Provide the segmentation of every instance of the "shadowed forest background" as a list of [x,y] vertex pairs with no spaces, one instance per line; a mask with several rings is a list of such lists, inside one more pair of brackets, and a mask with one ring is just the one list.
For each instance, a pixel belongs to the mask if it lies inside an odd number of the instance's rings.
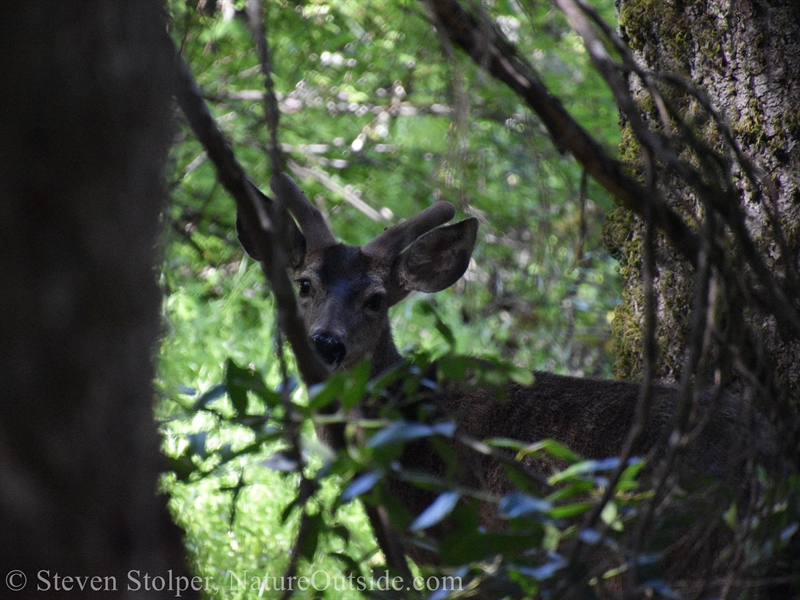
[[[454,376],[464,371],[468,354],[486,357],[499,367],[485,376],[522,379],[533,369],[585,377],[679,384],[686,402],[664,447],[674,452],[705,423],[694,408],[700,395],[741,397],[753,408],[751,429],[765,422],[774,434],[774,465],[748,464],[749,501],[679,489],[666,469],[640,488],[635,481],[642,463],[623,464],[610,484],[619,461],[584,461],[556,444],[504,444],[514,452],[549,454],[571,466],[551,476],[546,503],[521,479],[519,495],[499,501],[508,535],[471,535],[472,516],[451,504],[433,509],[427,520],[457,519],[463,538],[443,555],[446,568],[488,597],[554,595],[589,598],[620,572],[631,595],[674,597],[675,592],[659,561],[673,550],[725,541],[707,579],[725,597],[752,597],[764,588],[789,599],[798,593],[800,323],[800,8],[793,0],[662,4],[639,1],[430,2],[325,0],[296,3],[169,0],[165,27],[197,81],[215,120],[251,179],[267,194],[271,169],[258,24],[265,26],[280,117],[277,132],[287,169],[346,244],[363,244],[391,225],[442,199],[480,220],[478,246],[466,275],[451,290],[408,298],[391,313],[396,342],[421,365],[442,357]],[[67,5],[59,16],[45,3],[15,8],[19,33],[0,31],[0,55],[19,57],[5,65],[10,100],[0,120],[3,248],[3,389],[0,484],[6,537],[1,566],[34,574],[43,568],[79,574],[182,570],[178,532],[166,522],[164,504],[185,534],[185,554],[192,573],[216,582],[214,598],[287,597],[286,589],[265,589],[266,576],[327,574],[331,578],[379,576],[385,563],[359,501],[387,504],[397,522],[414,520],[380,494],[393,451],[349,447],[335,455],[313,437],[314,408],[335,397],[348,404],[373,391],[363,369],[306,392],[289,351],[279,353],[274,302],[258,264],[245,256],[236,238],[234,203],[172,97],[176,76],[157,3],[100,3]],[[294,598],[362,598],[361,590],[296,590]],[[290,393],[299,419],[299,442],[284,434]],[[162,463],[150,414],[155,377],[155,415],[167,466]],[[615,556],[617,571],[598,568],[596,554]],[[449,498],[443,482],[420,481]],[[162,171],[167,200],[156,190]],[[414,574],[441,575],[425,566]]]

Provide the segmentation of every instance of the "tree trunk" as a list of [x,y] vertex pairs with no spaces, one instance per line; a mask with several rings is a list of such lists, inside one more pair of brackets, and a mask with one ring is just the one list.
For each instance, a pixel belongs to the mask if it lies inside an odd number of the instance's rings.
[[[677,73],[704,90],[711,104],[724,118],[745,155],[762,175],[777,199],[777,214],[787,242],[784,252],[777,246],[768,219],[769,202],[763,195],[760,201],[742,173],[734,171],[735,195],[745,208],[747,229],[770,270],[784,278],[789,270],[797,271],[800,248],[800,4],[795,0],[727,0],[656,2],[649,0],[617,0],[620,33],[634,51],[637,61],[649,70]],[[642,331],[644,296],[641,274],[643,227],[640,220],[620,208],[609,215],[606,230],[607,247],[618,256],[625,286],[623,304],[618,307],[613,324],[618,356],[617,375],[626,378],[638,378],[643,372]],[[693,291],[693,269],[675,255],[661,239],[657,249],[657,271],[655,280],[659,323],[656,335],[659,353],[657,375],[666,380],[678,381],[686,364]],[[772,318],[745,311],[749,322],[780,386],[794,398],[800,397],[800,346],[795,339],[788,342]],[[696,99],[672,87],[668,100],[679,107],[686,120],[713,149],[722,147],[719,132],[703,114]],[[700,222],[704,213],[686,186],[674,181],[658,187],[691,224]],[[661,129],[657,106],[635,84],[631,86],[640,104],[642,115],[654,130]],[[625,124],[621,154],[628,163],[641,166],[639,145]],[[746,299],[725,298],[732,315],[738,303],[746,304]]]
[[[0,571],[17,598],[42,597],[41,591],[86,597],[94,591],[114,591],[113,596],[175,597],[175,578],[187,575],[180,534],[169,519],[165,497],[155,495],[162,463],[153,415],[152,356],[158,338],[160,297],[155,273],[162,193],[162,171],[171,130],[169,97],[172,63],[161,2],[153,0],[4,3],[0,29],[0,79],[3,89],[0,111],[0,234],[3,251],[0,267],[0,479]],[[174,589],[156,593],[171,575]]]

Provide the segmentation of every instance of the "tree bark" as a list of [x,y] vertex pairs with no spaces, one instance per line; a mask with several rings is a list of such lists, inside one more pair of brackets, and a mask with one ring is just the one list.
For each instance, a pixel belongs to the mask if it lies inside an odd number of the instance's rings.
[[[764,262],[780,280],[797,273],[800,250],[800,5],[794,0],[726,0],[663,2],[647,0],[618,0],[619,33],[631,47],[639,64],[650,70],[679,74],[700,88],[728,124],[743,153],[755,167],[776,199],[778,220],[787,241],[784,250],[779,247],[770,224],[770,200],[765,196],[759,197],[747,178],[733,167],[734,195],[744,208],[747,228]],[[609,215],[606,230],[607,247],[619,258],[625,287],[623,303],[617,309],[613,325],[618,357],[617,376],[634,379],[642,374],[642,322],[644,302],[641,274],[643,226],[640,220],[620,208]],[[694,270],[679,258],[662,239],[658,242],[656,288],[659,326],[656,334],[659,350],[657,373],[664,380],[679,381],[686,362],[689,342]],[[755,338],[781,387],[793,398],[800,397],[800,344],[777,325],[774,318],[745,310]],[[708,121],[696,99],[672,87],[667,100],[679,107],[686,120],[712,149],[724,145],[718,130]],[[675,210],[697,224],[703,217],[703,209],[686,186],[664,174],[658,186]],[[657,131],[663,131],[658,108],[635,82],[631,85],[644,119]],[[621,156],[643,176],[641,147],[625,124]],[[748,298],[724,298],[730,311],[747,304]]]
[[[174,597],[174,578],[187,576],[180,533],[170,521],[164,496],[155,494],[162,461],[153,413],[153,353],[160,330],[160,299],[155,270],[162,200],[162,171],[171,132],[169,94],[173,62],[161,2],[153,0],[76,1],[55,3],[35,1],[4,4],[0,30],[0,80],[3,86],[0,114],[0,231],[3,254],[0,263],[0,487],[0,571],[17,598],[42,597],[42,591],[83,598],[100,589],[119,597]],[[152,584],[155,577],[173,578],[173,590],[158,591]]]

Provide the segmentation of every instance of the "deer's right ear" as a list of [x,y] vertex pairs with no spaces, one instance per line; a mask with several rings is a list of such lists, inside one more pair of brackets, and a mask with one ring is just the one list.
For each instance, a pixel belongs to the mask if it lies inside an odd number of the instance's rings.
[[[284,242],[288,255],[291,268],[296,268],[300,266],[305,258],[306,248],[306,240],[292,217],[287,213],[285,217],[285,233]],[[255,245],[246,232],[242,223],[240,214],[237,211],[236,226],[236,232],[240,243],[247,254],[256,260],[261,261],[262,259]],[[259,200],[266,208],[273,201],[255,188],[258,193]]]
[[472,217],[454,224],[438,227],[419,237],[396,259],[392,267],[391,281],[392,287],[389,293],[389,303],[394,304],[411,291],[437,292],[453,285],[466,271],[476,242],[478,223],[476,218]]

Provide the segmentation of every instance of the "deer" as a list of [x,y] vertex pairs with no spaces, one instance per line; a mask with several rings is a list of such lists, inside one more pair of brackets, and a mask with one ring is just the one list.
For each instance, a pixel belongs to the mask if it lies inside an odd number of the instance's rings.
[[[403,360],[392,336],[389,309],[414,292],[436,293],[453,285],[466,273],[477,239],[478,221],[474,216],[449,224],[457,212],[452,204],[441,201],[388,228],[362,247],[340,244],[319,212],[289,176],[280,174],[272,189],[283,190],[281,199],[297,223],[288,218],[288,256],[299,305],[313,346],[332,371],[349,370],[369,358],[373,376],[378,376]],[[426,398],[442,414],[453,418],[459,430],[479,440],[499,437],[531,442],[552,438],[587,460],[618,456],[636,419],[643,384],[635,382],[585,379],[536,371],[531,386],[508,382],[502,393],[504,400],[499,402],[497,389],[442,385]],[[726,476],[738,468],[742,456],[731,449],[743,440],[744,404],[726,396],[710,417],[710,422],[683,456],[681,470],[691,476],[708,473]],[[681,395],[675,386],[654,384],[650,388],[650,411],[632,453],[641,457],[653,449],[668,430]],[[512,489],[500,466],[492,461],[465,456],[464,477],[473,485],[498,495]],[[432,449],[425,442],[409,444],[402,456],[403,467],[441,474],[444,465]],[[398,481],[393,489],[412,515],[421,512],[433,498],[428,492]],[[237,222],[240,243],[248,254],[258,260],[260,255]],[[554,465],[543,460],[530,463],[545,479]],[[489,527],[497,525],[487,516]],[[425,561],[425,552],[417,553]]]

